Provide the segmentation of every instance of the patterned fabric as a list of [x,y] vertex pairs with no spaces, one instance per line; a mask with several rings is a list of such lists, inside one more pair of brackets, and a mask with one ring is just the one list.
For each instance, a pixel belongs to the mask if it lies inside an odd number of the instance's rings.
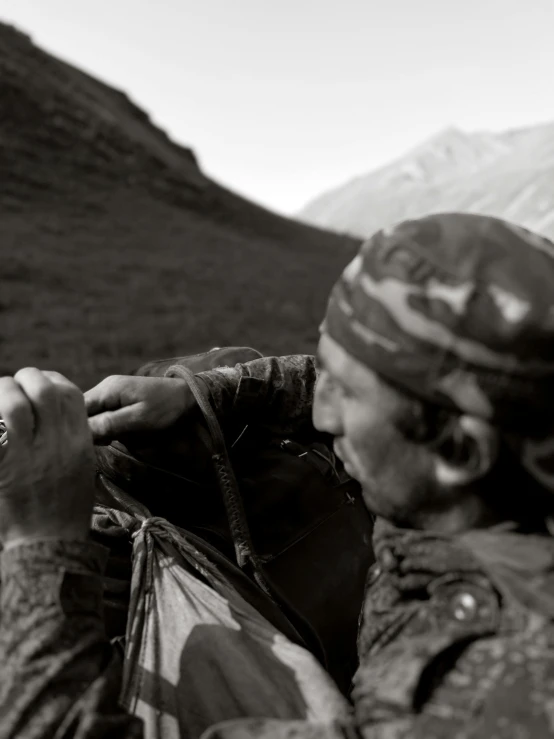
[[212,562],[195,547],[191,536],[161,518],[151,517],[146,509],[120,490],[117,495],[127,512],[97,506],[94,512],[126,528],[133,539],[133,575],[123,674],[122,703],[129,711],[143,720],[147,739],[195,739],[213,724],[238,717],[262,716],[328,722],[349,717],[349,705],[316,659],[305,649],[289,640],[243,599]]
[[298,433],[312,428],[312,413],[313,397],[317,378],[316,359],[309,355],[292,355],[281,357],[266,357],[232,367],[222,367],[196,375],[208,386],[213,407],[224,430],[230,432],[229,425],[239,430],[242,424],[253,422],[281,434]]
[[526,739],[554,736],[553,704],[554,682],[554,540],[548,536],[520,534],[512,530],[473,531],[457,537],[443,537],[424,532],[400,530],[380,521],[375,530],[374,543],[377,561],[368,589],[359,640],[360,667],[355,678],[354,700],[357,726],[364,739],[421,739],[494,737]]
[[107,550],[91,542],[39,541],[8,549],[1,553],[0,627],[0,738],[5,739],[39,739],[62,738],[95,739],[106,738],[137,739],[142,736],[141,722],[123,712],[118,703],[122,672],[121,656],[106,640],[102,615],[102,574],[107,556]]
[[492,217],[463,214],[440,214],[402,223],[390,231],[381,231],[365,242],[356,258],[348,266],[332,292],[322,329],[358,360],[393,383],[431,402],[491,421],[507,432],[523,464],[544,486],[554,489],[554,324],[554,243],[525,230]]
[[381,520],[376,527],[374,539],[377,561],[370,576],[359,636],[360,663],[352,696],[355,710],[355,722],[311,727],[298,722],[238,721],[213,727],[204,739],[293,739],[487,739],[544,739],[554,734],[554,540],[547,536],[530,536],[507,530],[474,531],[452,539],[428,533],[396,529]]

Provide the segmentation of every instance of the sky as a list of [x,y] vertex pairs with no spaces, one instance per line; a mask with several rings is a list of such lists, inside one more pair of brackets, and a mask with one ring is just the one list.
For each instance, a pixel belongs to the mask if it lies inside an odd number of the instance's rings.
[[232,189],[276,211],[292,215],[312,198],[395,158],[438,131],[452,125],[467,130],[498,130],[554,120],[554,0],[0,0],[0,18],[29,33],[38,45],[124,91],[178,142],[193,148],[205,172]]

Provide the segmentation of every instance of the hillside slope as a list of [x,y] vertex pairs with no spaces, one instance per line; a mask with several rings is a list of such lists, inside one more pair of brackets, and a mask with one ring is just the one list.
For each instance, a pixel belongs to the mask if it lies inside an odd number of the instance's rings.
[[378,229],[405,218],[422,216],[434,212],[457,210],[487,214],[506,218],[554,238],[554,123],[498,134],[478,133],[468,134],[455,129],[447,129],[389,165],[354,180],[317,198],[306,206],[299,215],[304,222],[365,237]]
[[328,290],[358,243],[280,217],[227,191],[203,175],[191,150],[175,145],[123,94],[39,50],[25,34],[0,23],[0,260],[0,372],[7,373],[26,365],[58,369],[86,388],[108,373],[125,372],[148,359],[198,351],[219,344],[249,344],[267,353],[313,352]]

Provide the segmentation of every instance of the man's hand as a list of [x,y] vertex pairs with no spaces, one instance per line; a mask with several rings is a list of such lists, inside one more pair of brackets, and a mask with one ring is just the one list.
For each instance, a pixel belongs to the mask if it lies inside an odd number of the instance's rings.
[[93,507],[95,463],[91,432],[88,426],[83,396],[79,389],[59,373],[27,368],[19,371],[14,377],[0,377],[0,414],[7,428],[9,442],[0,448],[0,540],[5,546],[14,540],[50,537],[62,539],[84,539],[88,535]]
[[120,440],[131,434],[147,434],[168,429],[188,413],[192,422],[196,417],[196,402],[186,382],[178,378],[166,378],[131,376],[110,376],[85,393],[85,401],[89,419],[89,425],[96,444],[107,444],[116,439]]

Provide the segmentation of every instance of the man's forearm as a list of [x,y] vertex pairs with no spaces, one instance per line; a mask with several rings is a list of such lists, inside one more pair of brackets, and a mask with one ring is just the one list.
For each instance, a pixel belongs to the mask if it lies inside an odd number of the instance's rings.
[[292,433],[300,431],[311,426],[313,398],[317,375],[315,357],[308,355],[292,355],[281,357],[265,357],[231,368],[221,368],[200,373],[197,375],[206,385],[210,393],[212,404],[221,423],[257,423],[264,426],[277,429],[282,433]]
[[118,703],[121,686],[121,661],[106,638],[102,612],[102,575],[107,554],[104,548],[90,542],[45,540],[18,545],[0,554],[2,578],[0,596],[0,739],[42,739],[57,737],[85,739],[89,737],[121,737],[125,739],[142,737],[142,723],[125,713]]

